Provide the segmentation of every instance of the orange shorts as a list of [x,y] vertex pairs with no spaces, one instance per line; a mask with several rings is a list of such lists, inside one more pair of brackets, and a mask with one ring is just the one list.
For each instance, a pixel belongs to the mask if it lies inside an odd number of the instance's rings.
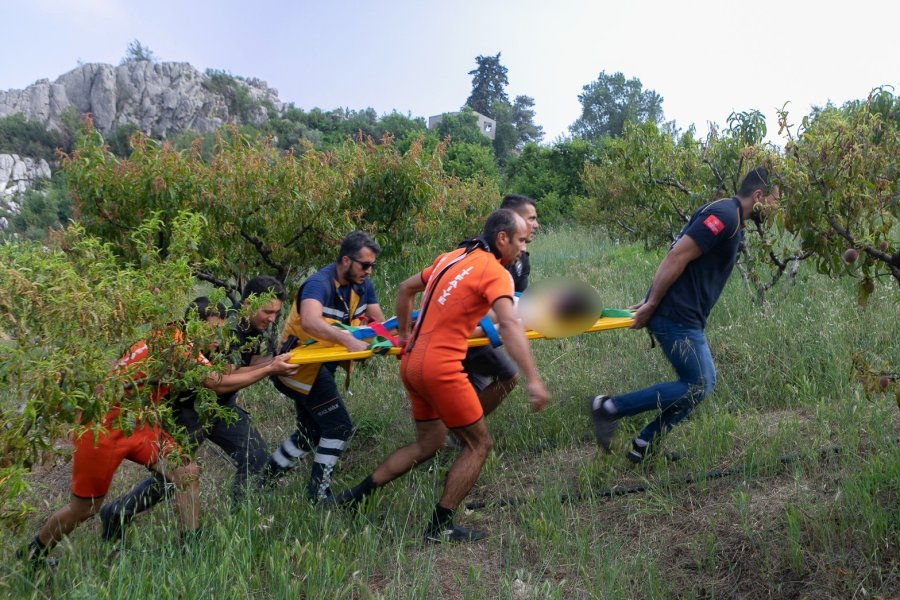
[[126,459],[145,466],[151,466],[159,460],[161,452],[165,455],[175,449],[175,445],[171,437],[157,426],[145,425],[138,427],[129,437],[120,429],[110,429],[97,435],[96,442],[93,431],[88,431],[74,439],[74,449],[71,490],[74,495],[81,498],[94,498],[106,496],[113,477],[120,464]]
[[401,361],[401,378],[410,398],[413,418],[417,421],[426,421],[439,419],[450,429],[469,427],[483,417],[483,410],[474,387],[463,371],[462,362],[458,361],[441,364],[426,364],[425,356],[428,352],[418,352],[404,355]]

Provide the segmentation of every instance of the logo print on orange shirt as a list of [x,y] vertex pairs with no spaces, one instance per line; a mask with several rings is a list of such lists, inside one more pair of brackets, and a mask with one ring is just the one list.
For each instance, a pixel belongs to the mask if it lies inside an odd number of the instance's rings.
[[473,267],[467,267],[461,271],[453,280],[452,279],[437,300],[443,306],[452,292],[459,284],[473,269]]
[[714,235],[718,235],[720,233],[724,230],[724,224],[714,215],[710,215],[702,222]]

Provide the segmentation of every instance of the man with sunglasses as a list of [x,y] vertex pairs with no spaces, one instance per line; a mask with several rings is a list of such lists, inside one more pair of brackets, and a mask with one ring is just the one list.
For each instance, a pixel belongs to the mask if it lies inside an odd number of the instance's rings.
[[[336,261],[309,277],[299,288],[281,335],[282,352],[295,343],[304,344],[310,339],[333,345],[342,345],[350,351],[367,350],[368,344],[353,337],[349,331],[333,325],[358,325],[366,321],[383,321],[384,317],[373,286],[369,278],[381,248],[367,233],[356,231],[343,238]],[[331,475],[352,432],[352,422],[336,385],[334,374],[339,362],[304,365],[292,376],[273,378],[275,388],[295,402],[297,429],[269,458],[265,476],[271,481],[287,472],[308,454],[314,453],[313,464],[307,488],[308,499],[316,503],[331,498],[330,482]]]

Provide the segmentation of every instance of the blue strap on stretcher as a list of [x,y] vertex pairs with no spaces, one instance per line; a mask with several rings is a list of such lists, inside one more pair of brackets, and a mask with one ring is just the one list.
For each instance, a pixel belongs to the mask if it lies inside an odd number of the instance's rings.
[[[486,315],[479,323],[485,335],[488,339],[492,348],[497,348],[503,344],[497,331],[496,328],[490,318]],[[515,292],[515,297],[518,298],[521,296],[521,292]]]
[[493,323],[488,316],[485,316],[479,323],[485,335],[488,339],[492,348],[496,348],[502,345],[502,342],[496,329]]

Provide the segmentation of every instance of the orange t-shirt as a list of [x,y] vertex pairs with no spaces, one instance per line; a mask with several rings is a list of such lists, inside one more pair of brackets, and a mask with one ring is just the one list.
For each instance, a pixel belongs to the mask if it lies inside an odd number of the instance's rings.
[[[514,298],[514,284],[510,274],[493,254],[479,248],[465,254],[465,248],[440,255],[431,266],[422,271],[421,276],[426,286],[419,318],[411,340],[413,352],[425,351],[429,353],[429,363],[440,362],[431,360],[432,354],[439,356],[441,362],[462,361],[467,353],[468,339],[479,322],[491,308],[494,302],[503,297]],[[440,275],[447,265],[453,265]]]
[[[140,340],[132,345],[116,363],[115,368],[116,373],[128,375],[137,387],[141,388],[148,384],[152,386],[148,398],[151,402],[157,403],[165,397],[170,390],[170,386],[161,382],[145,382],[146,374],[141,368],[141,364],[150,357],[150,349],[146,340]],[[199,353],[192,356],[190,351],[183,357],[187,360],[192,360],[209,367],[210,362],[203,354]],[[114,406],[104,418],[104,423],[111,422],[120,412],[119,406]],[[175,343],[182,343],[184,339],[183,333],[178,328],[171,333]]]

